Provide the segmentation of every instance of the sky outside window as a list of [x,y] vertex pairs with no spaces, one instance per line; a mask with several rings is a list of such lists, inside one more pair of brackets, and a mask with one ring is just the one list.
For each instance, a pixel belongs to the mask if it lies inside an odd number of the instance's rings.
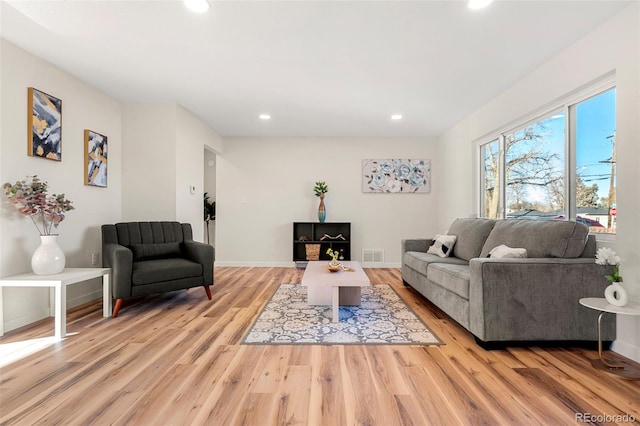
[[[596,183],[598,187],[597,193],[600,202],[608,200],[611,180],[610,180],[612,165],[611,163],[616,125],[615,112],[616,90],[613,88],[576,105],[576,173],[588,187]],[[615,178],[613,183],[615,188]]]

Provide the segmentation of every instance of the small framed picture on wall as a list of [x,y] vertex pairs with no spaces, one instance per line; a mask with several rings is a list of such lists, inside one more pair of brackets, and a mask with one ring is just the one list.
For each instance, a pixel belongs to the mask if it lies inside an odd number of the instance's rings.
[[90,130],[86,129],[84,131],[84,184],[90,186],[107,187],[107,165],[108,167],[107,157],[108,137]]
[[57,161],[61,161],[62,149],[61,131],[62,113],[62,100],[29,86],[28,91],[28,155]]

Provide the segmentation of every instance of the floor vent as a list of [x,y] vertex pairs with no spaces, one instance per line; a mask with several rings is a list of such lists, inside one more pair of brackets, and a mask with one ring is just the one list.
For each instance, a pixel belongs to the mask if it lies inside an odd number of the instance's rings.
[[362,258],[364,263],[380,263],[384,262],[384,250],[380,249],[364,249],[362,252]]

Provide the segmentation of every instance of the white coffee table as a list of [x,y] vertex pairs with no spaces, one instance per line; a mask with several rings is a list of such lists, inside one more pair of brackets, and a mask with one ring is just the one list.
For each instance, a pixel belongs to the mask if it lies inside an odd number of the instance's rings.
[[328,261],[309,261],[302,279],[302,285],[307,286],[308,301],[309,305],[332,305],[332,322],[339,322],[339,305],[359,305],[361,301],[361,288],[371,285],[369,278],[364,272],[359,263],[355,261],[343,261],[342,264],[351,270],[341,270],[337,272],[331,272],[327,267]]
[[598,349],[598,359],[592,360],[591,363],[594,368],[604,371],[610,374],[630,380],[640,380],[640,369],[622,362],[614,362],[604,359],[602,352],[601,325],[601,320],[605,313],[609,313],[623,315],[640,315],[640,304],[631,302],[622,307],[615,306],[610,304],[603,298],[580,298],[579,303],[584,306],[595,310],[600,311],[597,321]]
[[[66,286],[96,278],[102,277],[103,285],[103,317],[107,317],[111,316],[112,303],[111,293],[110,268],[65,268],[61,273],[53,275],[36,275],[31,272],[23,274],[6,277],[0,279],[0,287],[50,287],[54,304],[54,309],[55,337],[60,340],[66,336]],[[4,334],[4,329],[0,323],[0,336]]]

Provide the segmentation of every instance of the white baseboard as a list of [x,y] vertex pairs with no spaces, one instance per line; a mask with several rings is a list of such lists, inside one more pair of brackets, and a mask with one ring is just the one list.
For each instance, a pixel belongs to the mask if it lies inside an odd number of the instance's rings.
[[635,346],[621,340],[615,340],[612,344],[611,349],[615,352],[637,362],[640,362],[640,347]]
[[[28,313],[9,320],[3,323],[3,332],[6,333],[10,331],[33,323],[41,320],[50,316],[48,307],[36,311],[32,311]],[[52,323],[52,335],[53,333],[53,320]]]
[[67,299],[67,309],[68,309],[90,302],[100,299],[101,301],[103,293],[101,288],[93,291],[89,293],[83,294],[79,296],[72,299]]
[[295,266],[294,262],[256,262],[234,261],[218,261],[216,260],[214,264],[215,267],[293,267]]
[[[34,323],[48,317],[53,317],[53,307],[48,307],[39,310],[33,311],[7,321],[3,325],[3,333]],[[83,304],[97,300],[102,298],[102,288],[88,293],[86,293],[72,299],[67,299],[67,310]]]
[[[215,261],[214,266],[219,267],[294,267],[296,266],[295,262],[256,262],[234,261]],[[359,262],[363,268],[400,268],[402,264],[398,263],[382,263],[378,262],[372,263],[367,263]]]

